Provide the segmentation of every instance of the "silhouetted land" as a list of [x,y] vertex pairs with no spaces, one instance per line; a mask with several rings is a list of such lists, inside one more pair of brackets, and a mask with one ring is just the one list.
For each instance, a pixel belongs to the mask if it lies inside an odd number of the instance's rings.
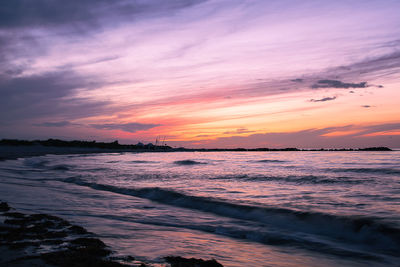
[[354,149],[350,148],[310,149],[288,148],[256,148],[252,149],[240,148],[226,149],[228,148],[221,149],[217,148],[211,149],[190,149],[182,147],[178,148],[173,148],[166,145],[155,145],[151,143],[145,144],[140,143],[136,144],[121,144],[117,141],[112,142],[82,141],[77,140],[71,141],[66,141],[57,139],[39,140],[30,141],[26,140],[8,139],[2,139],[0,142],[0,146],[35,146],[54,147],[77,148],[106,149],[113,150],[156,151],[199,151],[203,152],[212,151],[212,152],[219,151],[393,151],[387,147],[376,147],[360,148]]
[[120,149],[139,150],[143,149],[160,150],[169,150],[173,148],[169,146],[157,146],[150,143],[145,145],[145,144],[128,145],[120,144],[116,141],[107,143],[106,142],[86,141],[81,141],[77,140],[71,141],[66,141],[57,139],[39,140],[29,141],[25,140],[9,139],[0,139],[0,145],[5,146],[30,146],[39,145],[49,147],[71,147],[90,148],[113,149]]

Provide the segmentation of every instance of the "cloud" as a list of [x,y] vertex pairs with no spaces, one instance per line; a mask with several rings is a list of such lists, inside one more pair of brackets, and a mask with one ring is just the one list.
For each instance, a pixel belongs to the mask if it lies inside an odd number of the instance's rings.
[[251,131],[246,128],[239,128],[234,131],[227,131],[222,134],[238,134],[251,133],[256,131]]
[[363,105],[360,107],[366,108],[370,108],[372,106],[368,105]]
[[194,137],[209,137],[212,135],[202,134],[201,135],[197,135]]
[[[389,123],[387,124],[363,125],[350,125],[335,127],[330,127],[319,129],[308,129],[300,131],[290,132],[279,132],[258,134],[254,134],[247,136],[235,136],[223,137],[212,140],[207,140],[197,141],[198,145],[194,145],[189,142],[185,143],[181,142],[182,145],[194,147],[206,147],[210,148],[227,147],[233,148],[242,147],[250,148],[261,147],[276,147],[321,148],[326,148],[333,147],[337,148],[346,147],[351,147],[355,148],[360,147],[383,146],[387,146],[392,148],[396,148],[400,142],[400,123]],[[380,133],[387,133],[384,135]]]
[[85,61],[86,62],[77,63],[71,64],[73,63],[66,64],[58,67],[58,69],[62,70],[65,69],[70,69],[76,67],[88,66],[100,63],[108,62],[116,60],[122,57],[118,56],[114,55],[115,56],[110,56],[102,57],[91,60]]
[[71,125],[75,125],[68,121],[61,121],[59,122],[46,122],[38,124],[34,124],[34,126],[49,127],[62,127]]
[[[342,18],[337,24],[337,16],[326,21],[328,25],[309,23],[321,19],[322,12],[305,9],[303,5],[290,5],[294,16],[288,16],[286,5],[281,5],[280,10],[264,1],[245,3],[238,1],[211,1],[205,5],[197,5],[205,1],[187,0],[114,0],[51,1],[47,0],[11,0],[0,4],[0,123],[21,121],[21,127],[35,123],[49,123],[47,127],[54,123],[96,116],[117,119],[112,121],[89,120],[97,124],[126,122],[129,117],[121,118],[115,111],[124,110],[124,114],[136,114],[134,121],[142,121],[141,117],[151,118],[162,116],[175,121],[181,120],[181,128],[190,127],[188,121],[197,119],[202,110],[209,123],[217,117],[228,119],[239,115],[234,113],[216,113],[217,109],[226,107],[246,109],[241,114],[248,117],[259,116],[262,110],[250,109],[252,103],[284,101],[297,98],[293,93],[309,91],[314,84],[323,91],[330,86],[329,91],[317,95],[314,102],[323,102],[335,99],[321,97],[337,95],[333,88],[362,88],[370,86],[368,91],[377,90],[374,85],[388,80],[375,78],[384,75],[395,75],[400,65],[400,52],[390,53],[397,50],[399,42],[388,48],[372,50],[371,44],[381,44],[385,39],[377,36],[396,36],[391,29],[375,36],[369,31],[366,23],[362,24],[363,31],[337,31],[344,26]],[[249,133],[247,129],[240,131],[228,128],[231,135]],[[373,39],[365,44],[362,32],[369,32]],[[377,32],[390,28],[372,24]],[[50,129],[37,129],[49,132],[62,131],[61,127]],[[350,61],[348,66],[325,69],[329,66],[336,66]],[[321,105],[308,103],[310,108],[317,108]],[[282,11],[287,19],[282,24]],[[290,26],[294,22],[298,23],[296,29]],[[389,52],[386,56],[372,56]],[[160,119],[149,122],[166,122]],[[98,86],[90,85],[93,80]],[[334,26],[327,31],[327,25]],[[207,104],[195,110],[202,103]],[[131,105],[126,108],[117,105]],[[91,131],[95,129],[77,129]]]
[[142,131],[161,126],[160,124],[147,124],[139,123],[133,122],[135,123],[117,124],[92,124],[88,125],[96,129],[109,130],[121,130],[127,132],[134,133],[138,131]]
[[315,89],[320,88],[346,88],[344,89],[351,88],[364,88],[368,87],[367,82],[353,83],[346,83],[341,81],[335,80],[319,80],[319,81],[311,86],[311,88]]
[[37,124],[33,124],[34,126],[45,127],[59,127],[61,128],[67,126],[78,126],[89,127],[102,130],[122,130],[126,132],[134,133],[134,132],[146,130],[162,125],[158,124],[149,124],[137,123],[115,124],[91,124],[85,125],[87,124],[72,123],[69,121],[60,121],[56,122],[45,122]]
[[391,131],[396,130],[400,130],[400,123],[388,123],[386,124],[382,124],[374,125],[363,127],[361,133],[360,131],[360,135],[362,135],[380,132]]
[[14,123],[26,120],[35,121],[46,120],[67,120],[88,117],[101,114],[115,108],[110,101],[98,101],[87,98],[79,97],[74,96],[78,90],[89,89],[93,86],[99,86],[88,79],[78,75],[73,72],[64,71],[60,72],[52,72],[35,75],[15,77],[0,76],[0,123]]
[[311,99],[308,101],[313,102],[322,102],[335,100],[337,97],[335,96],[331,97],[325,97],[321,99]]
[[6,1],[0,5],[0,28],[14,28],[29,27],[60,27],[64,26],[78,28],[76,29],[99,27],[102,20],[110,21],[114,22],[124,20],[130,20],[138,18],[167,15],[175,11],[201,3],[203,0],[171,0],[167,1],[159,0],[135,1],[119,0],[119,1],[105,0],[58,1],[38,0],[33,1],[27,0],[15,0],[11,1]]
[[305,80],[298,78],[294,79],[290,80],[290,81],[300,83],[301,83]]
[[[341,89],[358,88],[367,88],[372,86],[365,81],[357,83],[351,82],[345,82],[337,80],[337,76],[347,80],[363,79],[366,80],[370,79],[372,80],[381,77],[389,76],[399,72],[400,64],[400,52],[394,52],[383,55],[358,61],[344,66],[322,69],[318,72],[314,73],[303,73],[301,79],[295,78],[290,80],[275,78],[277,79],[266,79],[262,82],[242,84],[243,86],[230,92],[229,92],[232,96],[240,94],[250,96],[259,96],[280,94],[284,93],[305,91],[310,89],[333,88]],[[383,88],[383,85],[380,85],[376,88]],[[305,87],[309,85],[309,89]],[[350,93],[354,93],[354,91],[350,91]]]
[[[53,48],[51,43],[57,39],[63,39],[67,42],[75,38],[88,37],[93,38],[92,34],[104,32],[109,29],[128,23],[132,24],[141,20],[170,16],[181,10],[191,7],[206,1],[207,0],[171,0],[167,1],[161,0],[134,1],[126,0],[83,0],[79,1],[19,0],[12,1],[3,1],[0,5],[0,63],[1,61],[0,72],[13,72],[22,66],[11,66],[14,61],[21,63],[26,62],[40,55],[47,55],[49,47]],[[74,67],[68,65],[64,67]]]

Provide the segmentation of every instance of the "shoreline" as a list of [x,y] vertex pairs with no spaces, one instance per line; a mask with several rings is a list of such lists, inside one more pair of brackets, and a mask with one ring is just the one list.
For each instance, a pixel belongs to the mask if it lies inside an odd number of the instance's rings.
[[[93,233],[89,232],[84,228],[80,226],[72,224],[68,221],[56,216],[41,213],[39,214],[26,214],[18,212],[5,202],[0,201],[0,266],[19,267],[37,266],[46,267],[56,266],[65,267],[90,267],[94,266],[105,267],[150,267],[155,266],[154,264],[136,260],[135,257],[129,255],[120,257],[113,256],[114,252]],[[166,262],[155,264],[157,266],[184,267],[224,267],[215,260],[207,260],[191,258],[186,258],[178,256],[168,256],[163,258]]]
[[135,152],[139,153],[145,151],[135,151],[124,149],[114,149],[92,148],[68,147],[57,147],[35,146],[0,146],[0,161],[9,160],[14,160],[20,158],[32,157],[50,155],[57,155],[80,154],[89,154],[110,153],[114,153]]
[[261,149],[178,149],[163,150],[151,149],[140,149],[118,148],[104,148],[82,147],[76,147],[72,146],[70,147],[54,146],[32,145],[0,145],[0,161],[9,160],[13,160],[21,158],[50,155],[86,154],[113,153],[123,153],[127,152],[132,153],[142,153],[149,152],[153,153],[174,152],[308,152],[341,152],[339,151],[348,152],[367,152],[376,151],[391,152],[391,149],[383,147],[377,147],[353,149],[299,149],[295,148],[275,149],[259,148]]

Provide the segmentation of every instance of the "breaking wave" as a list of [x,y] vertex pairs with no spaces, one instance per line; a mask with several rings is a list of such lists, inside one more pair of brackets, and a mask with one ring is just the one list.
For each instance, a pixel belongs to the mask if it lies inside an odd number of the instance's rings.
[[263,160],[249,161],[250,162],[265,163],[284,163],[288,161],[278,160],[265,159]]
[[380,174],[389,174],[400,175],[400,171],[399,169],[389,168],[328,168],[327,171],[334,172],[350,172],[361,173]]
[[144,164],[149,163],[158,163],[156,161],[152,161],[140,160],[132,160],[134,161],[129,161],[129,163],[131,163]]
[[52,166],[51,169],[54,170],[58,170],[65,171],[70,170],[72,166],[64,164],[60,164],[58,165]]
[[346,176],[338,177],[325,176],[305,175],[299,175],[277,176],[251,175],[242,174],[244,175],[224,176],[214,177],[210,179],[223,180],[238,180],[254,182],[266,181],[277,182],[291,183],[300,184],[361,184],[370,182],[374,182],[374,179],[366,178],[362,178],[344,177]]
[[193,165],[204,164],[208,164],[204,162],[202,162],[191,160],[181,160],[179,161],[174,161],[174,164],[181,165]]
[[38,158],[28,158],[23,160],[24,165],[27,166],[38,168],[42,168],[46,166],[50,161],[46,159],[40,158],[40,157]]
[[[219,199],[188,195],[183,193],[157,187],[151,188],[123,188],[109,185],[86,182],[77,177],[64,179],[64,182],[71,183],[92,188],[96,190],[107,191],[151,200],[157,202],[177,207],[212,213],[217,215],[235,219],[245,220],[260,223],[265,226],[274,228],[278,231],[289,231],[297,233],[301,235],[313,235],[322,237],[329,240],[334,240],[350,245],[357,244],[361,246],[366,246],[372,251],[377,250],[390,255],[396,255],[400,248],[400,229],[373,218],[350,216],[339,216],[325,213],[298,211],[284,208],[265,207],[233,203]],[[274,239],[277,243],[290,243],[295,242],[291,240],[267,238],[261,238],[260,242],[274,243]]]

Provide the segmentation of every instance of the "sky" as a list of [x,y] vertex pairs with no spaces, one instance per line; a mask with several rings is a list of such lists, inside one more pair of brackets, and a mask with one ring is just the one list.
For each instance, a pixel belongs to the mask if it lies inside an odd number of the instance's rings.
[[400,0],[342,0],[332,1],[310,0],[135,0],[83,0],[79,1],[45,0],[4,0],[0,5],[0,138],[86,140],[109,141],[117,140],[121,143],[154,142],[158,136],[171,146],[194,148],[277,147],[323,148],[384,146],[400,148]]

